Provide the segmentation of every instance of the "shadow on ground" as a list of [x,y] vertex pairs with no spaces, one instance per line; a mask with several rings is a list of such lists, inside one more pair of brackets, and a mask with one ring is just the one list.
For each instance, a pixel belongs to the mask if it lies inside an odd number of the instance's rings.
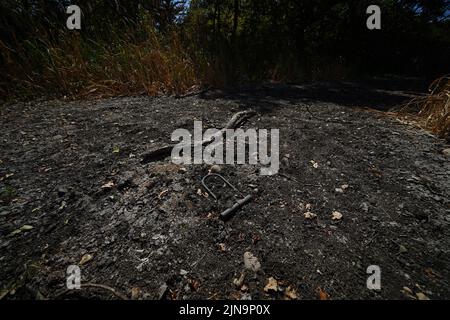
[[410,100],[425,91],[425,86],[421,84],[419,80],[410,79],[388,80],[379,78],[368,80],[364,82],[320,82],[309,84],[299,85],[277,84],[273,83],[264,85],[250,85],[222,90],[214,90],[204,93],[200,97],[207,100],[213,100],[220,99],[233,101],[244,107],[255,107],[258,112],[272,112],[274,108],[295,104],[306,105],[316,104],[321,102],[337,104],[342,106],[371,108],[382,111],[387,111]]

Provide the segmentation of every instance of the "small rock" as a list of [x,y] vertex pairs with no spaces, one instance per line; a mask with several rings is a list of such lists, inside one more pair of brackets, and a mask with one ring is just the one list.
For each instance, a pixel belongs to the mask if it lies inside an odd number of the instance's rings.
[[215,165],[211,166],[211,167],[209,171],[211,173],[219,173],[223,170],[222,169],[219,165]]
[[245,252],[244,255],[244,262],[245,268],[251,270],[255,272],[259,271],[261,267],[261,265],[257,258],[250,252]]
[[335,192],[338,193],[344,193],[344,190],[341,188],[335,188]]

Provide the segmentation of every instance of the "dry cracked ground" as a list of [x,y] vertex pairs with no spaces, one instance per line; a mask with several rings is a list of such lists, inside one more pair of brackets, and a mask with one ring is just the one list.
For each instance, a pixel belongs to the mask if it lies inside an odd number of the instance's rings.
[[[84,101],[48,101],[8,104],[1,106],[0,201],[0,279],[1,299],[112,299],[116,298],[157,299],[450,299],[450,156],[442,151],[450,147],[421,129],[397,120],[382,111],[412,97],[404,92],[343,83],[323,84],[303,86],[270,85],[223,91],[213,90],[200,95],[180,99],[139,97]],[[223,165],[221,173],[243,193],[253,195],[253,200],[228,221],[219,220],[218,214],[230,204],[231,194],[217,202],[206,196],[200,181],[210,168],[206,165],[174,165],[167,159],[155,159],[145,164],[142,160],[148,152],[170,142],[172,131],[178,128],[193,130],[193,120],[202,120],[205,128],[221,128],[234,113],[243,109],[258,112],[243,128],[279,128],[281,167],[278,175],[260,176],[258,165]],[[66,291],[66,271],[69,265],[80,265],[82,290]],[[381,268],[381,290],[367,290],[367,268],[373,264]]]

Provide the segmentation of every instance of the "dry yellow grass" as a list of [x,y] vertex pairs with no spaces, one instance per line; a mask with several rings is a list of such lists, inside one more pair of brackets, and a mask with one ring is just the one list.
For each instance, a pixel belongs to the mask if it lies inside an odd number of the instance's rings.
[[82,38],[78,33],[66,33],[56,41],[42,39],[28,40],[16,45],[13,50],[0,41],[0,57],[5,61],[4,74],[7,78],[0,85],[0,94],[7,96],[24,96],[40,94],[51,94],[66,95],[76,97],[98,97],[141,94],[147,94],[153,96],[163,94],[181,94],[193,87],[200,84],[196,71],[198,67],[190,58],[183,47],[177,34],[173,32],[162,39],[154,32],[146,29],[146,37],[138,40],[132,38],[125,33],[117,36],[108,43],[101,43]]
[[431,85],[429,89],[429,93],[426,96],[414,99],[402,107],[398,114],[401,115],[410,114],[417,115],[417,120],[419,124],[435,133],[440,137],[450,140],[450,75],[447,75],[435,80]]

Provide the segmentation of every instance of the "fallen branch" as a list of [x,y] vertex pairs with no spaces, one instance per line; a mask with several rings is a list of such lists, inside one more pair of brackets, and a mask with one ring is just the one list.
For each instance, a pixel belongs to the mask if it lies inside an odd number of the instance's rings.
[[[227,129],[235,129],[241,126],[249,119],[257,113],[253,111],[242,111],[234,114],[231,118],[227,123],[224,128],[208,139],[205,139],[198,143],[190,144],[191,147],[200,144],[204,147],[211,143],[218,137],[224,134]],[[170,144],[144,154],[141,163],[146,164],[156,161],[162,160],[170,156],[173,148],[176,144]]]

